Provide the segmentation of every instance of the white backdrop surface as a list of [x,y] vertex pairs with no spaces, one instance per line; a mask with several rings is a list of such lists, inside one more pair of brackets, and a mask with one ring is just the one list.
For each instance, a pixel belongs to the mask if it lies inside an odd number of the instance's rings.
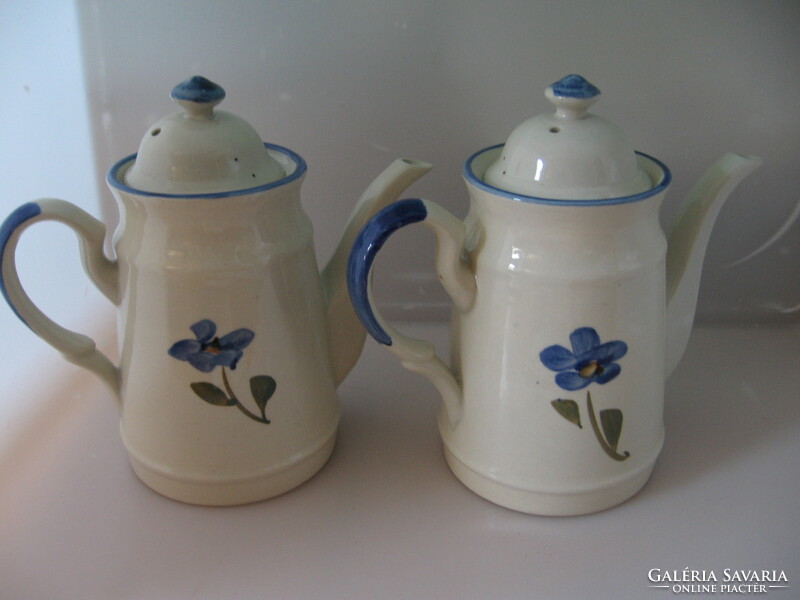
[[[97,187],[76,9],[73,3],[48,0],[32,0],[24,3],[0,2],[0,151],[0,220],[24,202],[43,197],[63,197],[96,215],[99,209]],[[83,274],[74,234],[62,225],[46,223],[29,230],[21,239],[17,254],[20,277],[28,292],[44,311],[66,326],[86,331],[94,327],[86,322],[97,316],[97,307],[105,308],[102,298]],[[53,374],[51,365],[43,365],[41,360],[58,355],[29,331],[4,304],[0,308],[0,340],[7,350],[0,368],[0,451],[6,440],[6,433],[16,426],[19,417],[28,418],[35,409],[36,390],[58,379],[63,373]]]
[[[0,144],[0,210],[6,214],[22,203],[41,196],[63,196],[116,225],[116,209],[103,181],[106,169],[116,160],[135,151],[148,125],[176,109],[167,96],[173,84],[200,73],[222,84],[229,91],[224,106],[249,120],[266,140],[291,147],[306,158],[311,168],[304,187],[304,204],[314,222],[320,264],[330,256],[353,203],[367,183],[395,157],[410,156],[433,162],[436,168],[408,192],[436,200],[460,217],[467,213],[467,195],[459,174],[464,159],[477,149],[502,141],[521,120],[549,109],[542,89],[566,73],[581,72],[604,91],[595,111],[627,128],[637,147],[667,162],[675,178],[663,211],[663,222],[669,224],[686,192],[710,163],[727,150],[760,155],[765,164],[736,190],[720,217],[708,251],[698,310],[698,321],[797,323],[800,312],[800,203],[795,174],[800,151],[800,72],[796,67],[800,51],[800,4],[791,0],[569,2],[513,0],[489,4],[472,1],[366,0],[284,2],[187,0],[50,1],[0,4],[0,52],[3,125]],[[56,225],[42,225],[25,234],[18,250],[22,280],[36,302],[61,323],[81,331],[102,329],[111,309],[82,274],[72,233]],[[376,296],[391,318],[444,319],[450,304],[432,269],[433,242],[423,228],[407,228],[393,237],[378,260]],[[2,389],[50,385],[38,363],[51,352],[5,309],[0,310],[0,334],[15,350],[6,354],[0,376]],[[0,394],[0,407],[18,410],[16,393]]]
[[[192,509],[163,500],[140,485],[127,467],[110,398],[0,307],[0,461],[1,597],[68,598],[213,597],[283,591],[283,597],[420,597],[426,593],[489,597],[645,597],[648,568],[786,568],[793,598],[797,587],[797,325],[800,320],[800,199],[796,175],[800,141],[800,2],[771,0],[639,1],[310,0],[32,0],[0,3],[0,209],[5,214],[37,196],[61,196],[115,224],[118,216],[103,176],[112,162],[133,152],[150,124],[175,109],[167,95],[174,84],[199,73],[226,88],[225,108],[248,119],[266,140],[293,148],[309,162],[303,202],[314,223],[320,263],[330,256],[354,201],[369,181],[398,155],[431,161],[436,168],[410,190],[465,216],[468,198],[459,173],[464,159],[480,148],[502,141],[520,121],[549,109],[542,89],[567,73],[580,72],[604,91],[595,111],[627,128],[637,147],[670,165],[675,181],[663,211],[666,224],[702,171],[727,150],[760,155],[765,164],[736,190],[723,211],[708,249],[698,319],[729,324],[697,331],[685,363],[667,385],[667,445],[653,481],[635,500],[613,511],[573,520],[538,519],[499,509],[464,490],[445,470],[435,429],[436,392],[369,341],[363,361],[341,389],[344,412],[342,439],[330,465],[310,484],[276,501],[227,511]],[[55,225],[34,228],[20,243],[20,269],[33,298],[63,324],[84,331],[110,330],[109,307],[82,274],[73,235]],[[392,318],[439,319],[450,305],[432,270],[433,242],[422,228],[406,228],[391,239],[378,261],[377,296]],[[446,327],[422,324],[411,329],[447,347]],[[354,589],[331,589],[336,577],[349,579]]]
[[[794,171],[800,154],[800,71],[796,68],[800,50],[800,4],[790,1],[558,1],[368,0],[275,2],[190,0],[78,1],[98,181],[111,162],[134,151],[149,124],[175,109],[167,95],[173,85],[197,73],[220,83],[229,92],[223,106],[249,120],[266,140],[288,146],[303,155],[310,164],[303,201],[316,226],[317,251],[322,262],[330,256],[352,205],[367,182],[395,157],[408,156],[432,162],[436,168],[409,192],[439,201],[461,218],[467,213],[467,195],[459,173],[464,159],[480,148],[502,141],[524,118],[553,109],[542,95],[545,87],[567,73],[578,72],[600,87],[604,94],[593,110],[628,129],[636,147],[665,161],[674,172],[674,185],[663,210],[665,224],[703,170],[727,150],[762,156],[766,164],[737,190],[725,208],[711,242],[699,310],[700,320],[796,320],[800,311],[800,224],[796,220],[800,202]],[[391,239],[376,270],[377,296],[395,316],[444,317],[449,303],[433,272],[429,233],[410,227]]]

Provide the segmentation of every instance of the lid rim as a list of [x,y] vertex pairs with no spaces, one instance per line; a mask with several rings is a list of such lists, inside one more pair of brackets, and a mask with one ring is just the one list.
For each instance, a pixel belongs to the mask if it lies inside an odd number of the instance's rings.
[[120,191],[141,196],[182,199],[209,199],[239,196],[260,192],[286,185],[302,178],[307,170],[307,163],[300,155],[285,147],[274,144],[263,142],[264,148],[283,154],[295,163],[296,168],[289,174],[279,179],[260,185],[243,189],[206,193],[192,193],[182,194],[155,192],[138,189],[123,183],[117,176],[122,167],[135,160],[139,153],[134,153],[119,160],[110,167],[106,175],[106,181],[109,186]]
[[462,175],[468,183],[484,191],[522,203],[551,205],[556,206],[603,206],[625,204],[642,201],[661,193],[670,185],[672,177],[669,168],[662,162],[654,157],[639,151],[635,151],[636,157],[642,157],[650,161],[662,170],[662,176],[659,182],[647,190],[634,194],[611,198],[559,199],[531,196],[508,191],[491,185],[476,176],[472,168],[473,162],[482,154],[504,147],[505,143],[501,143],[486,147],[472,154],[464,163],[462,169]]

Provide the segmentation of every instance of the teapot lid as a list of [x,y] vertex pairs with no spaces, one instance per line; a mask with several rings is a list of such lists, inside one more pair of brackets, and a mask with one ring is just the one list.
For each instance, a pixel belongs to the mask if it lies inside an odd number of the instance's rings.
[[279,163],[271,157],[256,130],[243,119],[228,112],[214,109],[225,97],[224,88],[202,77],[196,76],[172,88],[171,98],[183,108],[183,112],[172,114],[155,123],[143,137],[134,163],[124,175],[125,183],[134,189],[159,194],[200,194],[239,191],[264,185],[283,178],[285,174]]
[[536,116],[523,122],[510,135],[499,158],[486,170],[485,183],[509,192],[542,198],[579,200],[583,199],[614,198],[637,194],[650,189],[653,184],[645,172],[639,167],[635,151],[624,131],[612,123],[587,111],[599,98],[600,90],[581,76],[572,74],[546,88],[545,97],[557,107],[554,113]]

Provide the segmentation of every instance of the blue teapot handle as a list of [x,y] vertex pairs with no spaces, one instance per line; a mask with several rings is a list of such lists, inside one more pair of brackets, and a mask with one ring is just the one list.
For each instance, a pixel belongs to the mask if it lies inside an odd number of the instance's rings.
[[460,420],[461,410],[461,388],[451,370],[436,354],[430,343],[405,336],[385,321],[372,300],[372,283],[371,272],[375,257],[391,234],[409,224],[422,223],[434,232],[437,239],[436,266],[441,282],[459,310],[468,311],[472,306],[476,292],[475,277],[464,257],[465,226],[462,222],[436,203],[418,199],[406,199],[391,204],[373,216],[361,230],[350,253],[347,272],[348,289],[356,314],[370,335],[396,355],[407,369],[423,374],[436,386],[444,401],[451,427],[455,427]]
[[78,237],[84,269],[100,291],[116,305],[118,301],[117,263],[106,258],[103,249],[106,228],[102,223],[78,207],[66,201],[54,199],[41,199],[21,206],[11,213],[0,227],[0,291],[17,317],[42,339],[61,352],[66,360],[90,370],[102,379],[113,391],[118,401],[120,392],[119,369],[101,352],[97,350],[95,342],[90,338],[61,327],[41,312],[31,300],[21,285],[15,262],[16,249],[21,233],[35,223],[47,220],[60,222],[74,230]]

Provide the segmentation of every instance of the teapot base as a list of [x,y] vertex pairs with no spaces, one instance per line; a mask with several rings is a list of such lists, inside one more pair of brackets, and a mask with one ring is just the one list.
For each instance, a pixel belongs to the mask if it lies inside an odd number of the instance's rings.
[[525,513],[544,516],[575,516],[597,512],[608,509],[625,501],[637,493],[647,482],[655,465],[655,461],[644,469],[635,473],[632,477],[616,483],[612,486],[606,486],[587,491],[564,493],[541,492],[507,485],[475,471],[460,460],[445,446],[444,450],[447,463],[454,474],[465,486],[478,495],[500,506]]
[[171,499],[190,504],[209,506],[230,506],[247,504],[269,499],[289,491],[307,481],[325,465],[332,453],[335,445],[337,433],[335,428],[331,435],[320,445],[295,460],[290,464],[268,469],[256,476],[232,479],[187,479],[175,474],[169,474],[140,460],[133,453],[128,452],[130,463],[134,472],[143,483],[158,493]]

